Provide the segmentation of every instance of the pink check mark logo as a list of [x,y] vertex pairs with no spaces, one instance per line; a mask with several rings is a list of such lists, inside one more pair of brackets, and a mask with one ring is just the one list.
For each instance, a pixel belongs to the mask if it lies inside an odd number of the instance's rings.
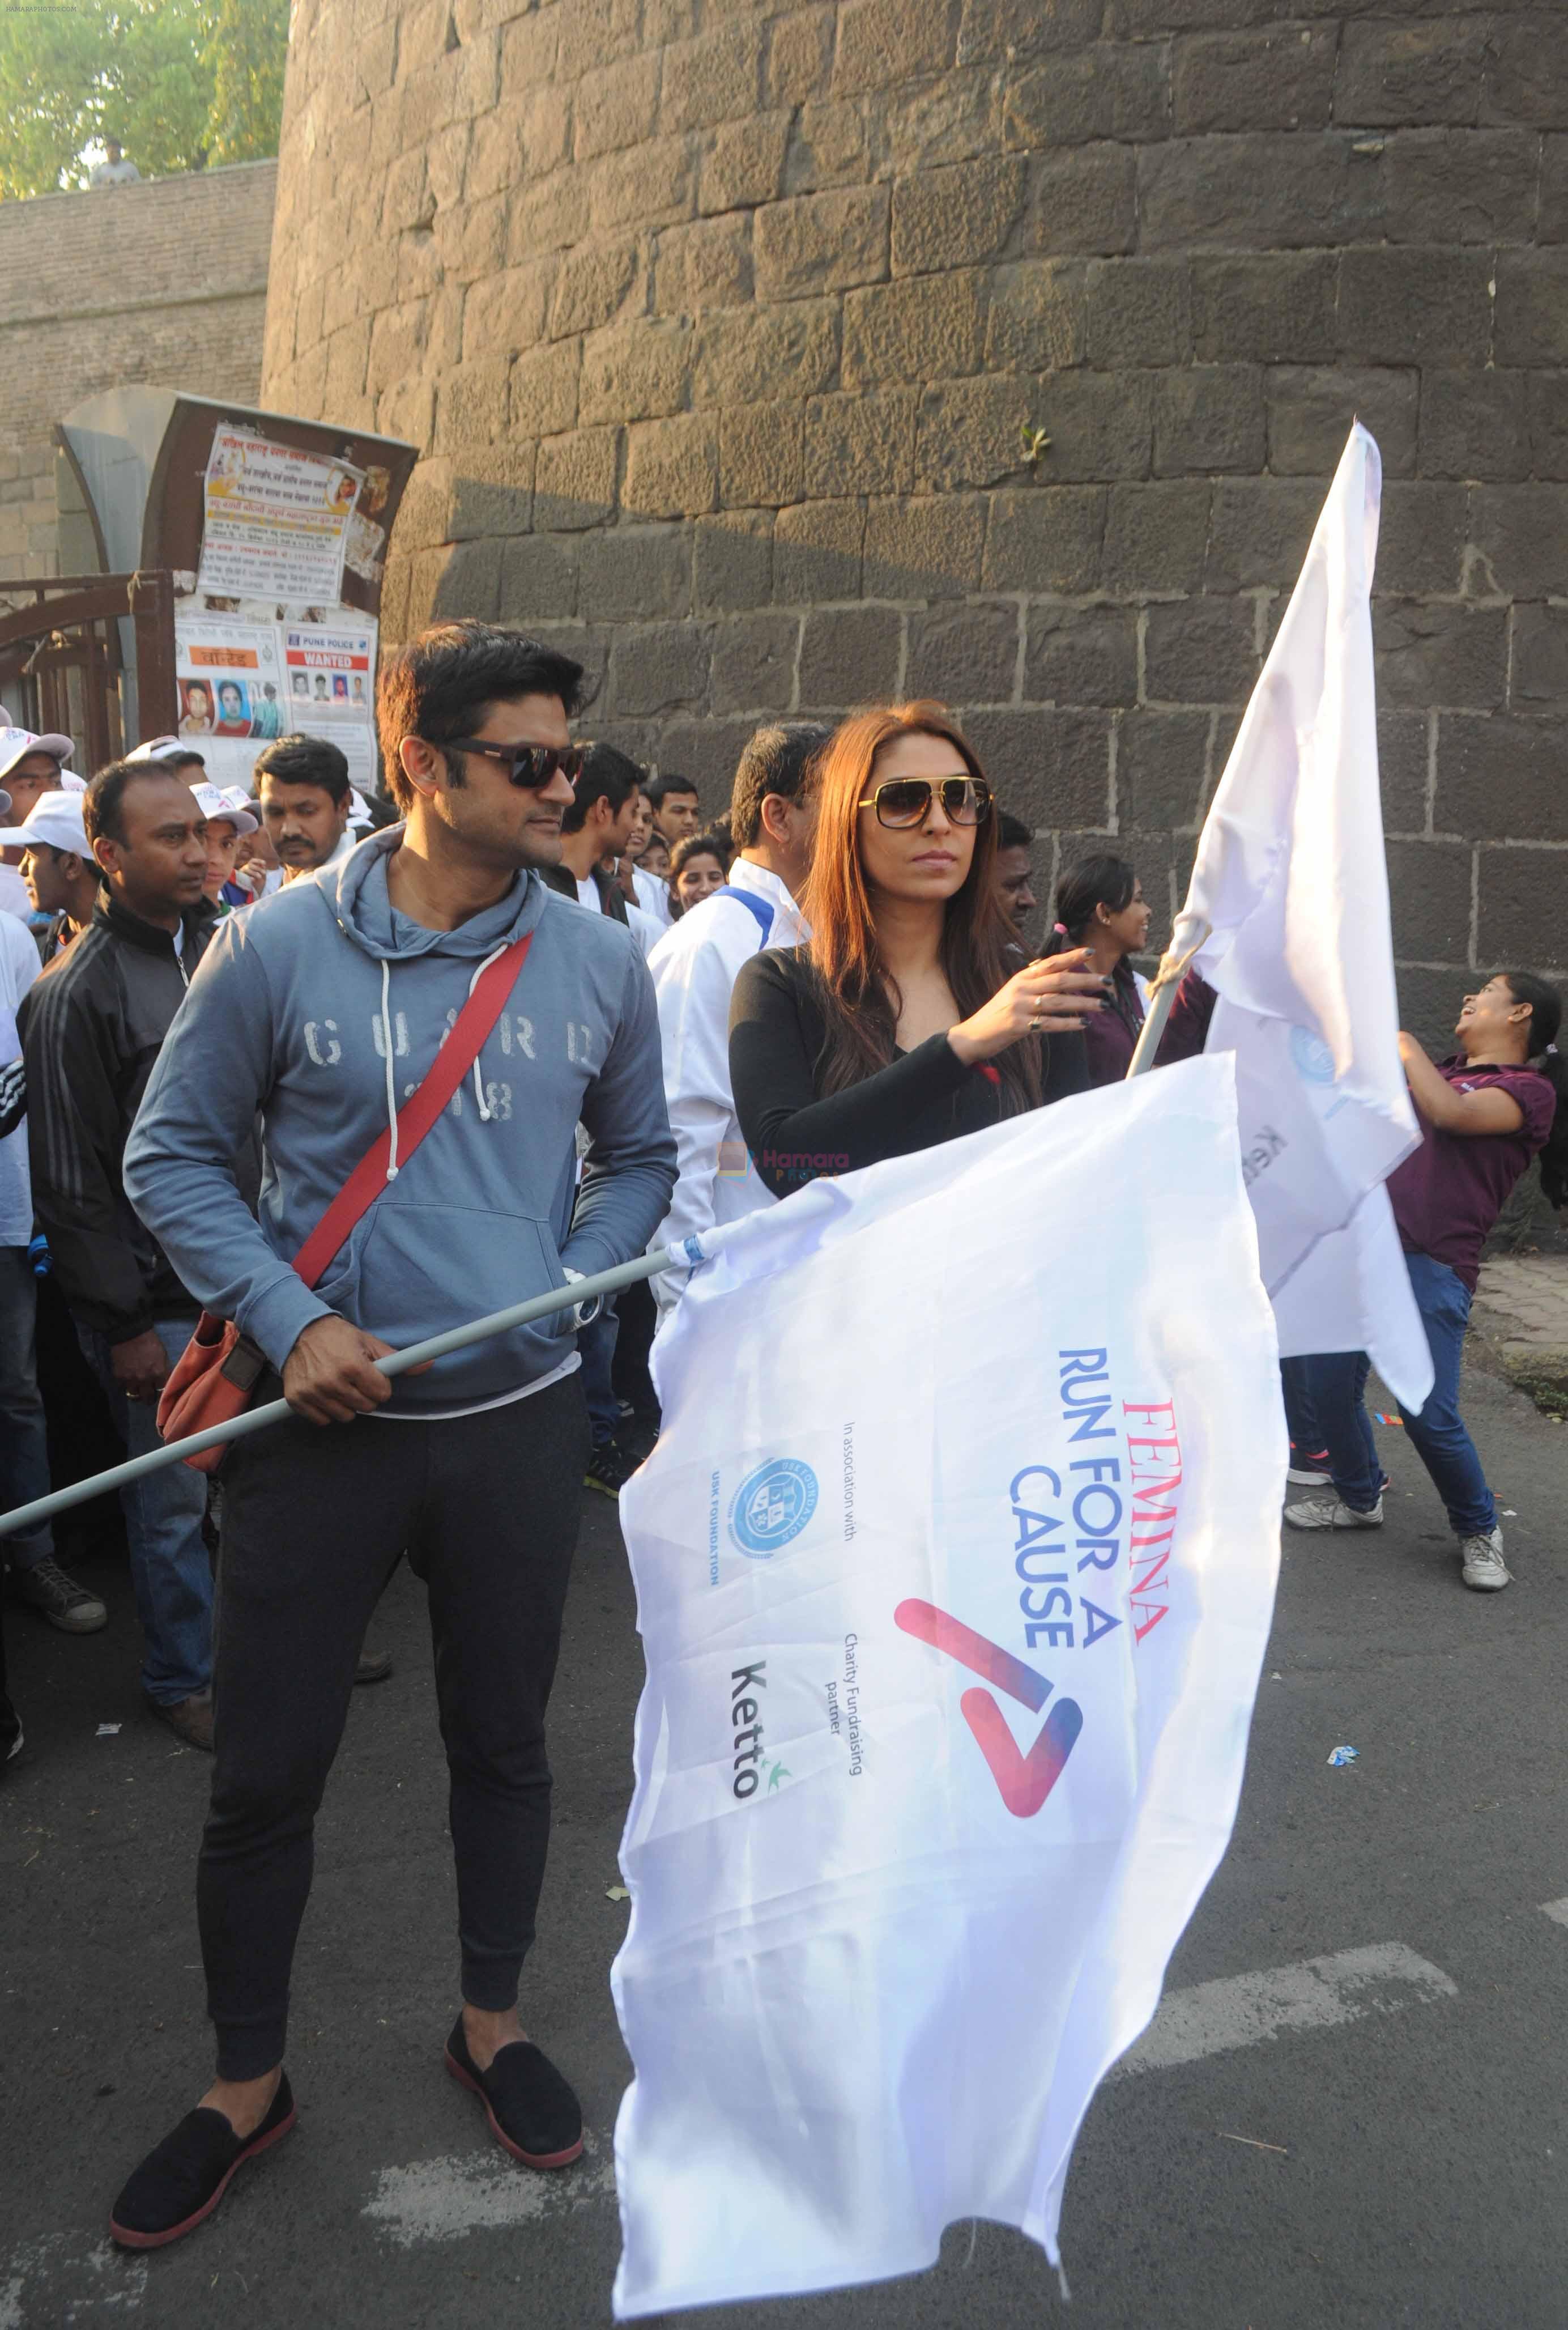
[[[1027,1755],[1020,1752],[992,1691],[970,1688],[960,1699],[960,1710],[986,1761],[1008,1812],[1025,1819],[1040,1812],[1057,1782],[1083,1725],[1078,1703],[1059,1699]],[[1050,1681],[997,1643],[927,1602],[908,1598],[894,1609],[895,1624],[1037,1712],[1043,1708],[1053,1687]]]

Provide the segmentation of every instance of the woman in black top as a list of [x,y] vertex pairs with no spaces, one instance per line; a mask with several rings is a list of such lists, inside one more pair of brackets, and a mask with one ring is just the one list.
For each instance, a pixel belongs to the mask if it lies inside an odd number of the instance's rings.
[[760,952],[742,966],[732,994],[729,1057],[736,1113],[759,1175],[778,1197],[822,1174],[837,1174],[949,1140],[1088,1086],[1082,1032],[1087,1016],[1102,1009],[1107,984],[1078,951],[1022,967],[994,878],[995,826],[989,790],[974,753],[939,705],[920,703],[864,711],[845,722],[823,754],[813,867],[802,904],[813,934],[808,947]]

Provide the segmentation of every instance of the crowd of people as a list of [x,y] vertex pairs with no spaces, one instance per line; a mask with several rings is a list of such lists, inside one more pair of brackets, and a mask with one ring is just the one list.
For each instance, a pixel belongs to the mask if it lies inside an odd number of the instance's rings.
[[[459,1898],[462,2004],[445,2056],[515,2157],[555,2167],[581,2150],[576,2098],[515,2016],[550,1824],[543,1724],[583,1487],[615,1497],[658,1425],[648,1349],[683,1291],[675,1270],[606,1302],[573,1301],[574,1281],[785,1198],[801,1184],[942,1142],[1124,1076],[1145,1019],[1150,910],[1135,864],[1102,850],[1063,870],[1041,934],[1030,829],[1001,807],[961,726],[929,702],[762,725],[744,745],[722,817],[685,776],[649,774],[609,743],[573,744],[583,674],[558,650],[481,622],[448,622],[384,659],[376,698],[383,789],[366,798],[332,742],[299,734],[263,742],[251,791],[213,786],[193,737],[156,737],[80,782],[63,734],[0,734],[0,1510],[156,1444],[203,1318],[229,1322],[224,1374],[292,1407],[293,1420],[235,1445],[217,1476],[179,1463],[145,1475],[121,1499],[148,1711],[215,1761],[197,1900],[219,2070],[203,2103],[146,2160],[114,2204],[115,2239],[146,2248],[179,2237],[214,2207],[234,2169],[294,2124],[283,2060],[289,1962],[310,1881],[311,1831],[354,1686],[388,1671],[364,1646],[379,1595],[405,1555],[429,1591]],[[1493,1497],[1458,1409],[1459,1357],[1482,1241],[1533,1157],[1555,1203],[1568,1181],[1556,990],[1511,971],[1464,1000],[1450,1061],[1402,1039],[1422,1143],[1388,1184],[1438,1381],[1408,1433],[1446,1505],[1469,1586],[1507,1584]],[[1381,1520],[1381,1470],[1364,1406],[1365,1357],[1341,1352],[1287,1367],[1293,1482],[1325,1492],[1286,1509],[1294,1528],[1352,1530]],[[109,1614],[44,1524],[5,1540],[10,1602],[70,1634],[101,1630]],[[560,1312],[391,1380],[374,1363],[401,1346],[557,1288]],[[1214,995],[1188,974],[1156,1056],[1164,1063],[1202,1049]],[[0,1755],[21,1746],[0,1634]]]

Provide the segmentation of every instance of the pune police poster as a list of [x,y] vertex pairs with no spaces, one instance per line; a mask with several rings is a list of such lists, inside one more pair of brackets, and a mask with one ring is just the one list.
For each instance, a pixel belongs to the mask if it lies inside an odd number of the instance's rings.
[[197,588],[204,593],[327,607],[340,600],[347,528],[364,481],[364,472],[348,463],[286,446],[235,426],[216,429],[204,478],[204,521]]
[[349,613],[341,620],[286,623],[281,629],[288,698],[284,718],[287,729],[328,737],[348,757],[351,781],[364,791],[373,786],[376,768],[373,725],[373,694],[378,628],[374,619]]
[[254,762],[265,744],[285,734],[325,736],[339,745],[348,760],[351,781],[364,791],[374,789],[376,769],[373,705],[379,627],[373,618],[343,610],[340,620],[275,624],[191,611],[176,614],[175,637],[180,732],[202,755],[212,781],[253,789]]

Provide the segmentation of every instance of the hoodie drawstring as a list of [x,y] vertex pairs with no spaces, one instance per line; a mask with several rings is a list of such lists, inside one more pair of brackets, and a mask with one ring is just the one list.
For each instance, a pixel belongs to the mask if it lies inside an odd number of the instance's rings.
[[[389,1125],[389,1159],[384,1177],[389,1183],[397,1178],[398,1128],[395,1081],[393,1033],[390,1012],[390,957],[382,957],[382,994],[381,1011],[386,1073],[386,1097]],[[493,1114],[486,1102],[479,1058],[476,1056],[473,1070],[475,1097],[481,1122],[489,1122]],[[469,982],[468,994],[470,998],[485,971],[505,952],[511,941],[501,942],[477,967]]]

